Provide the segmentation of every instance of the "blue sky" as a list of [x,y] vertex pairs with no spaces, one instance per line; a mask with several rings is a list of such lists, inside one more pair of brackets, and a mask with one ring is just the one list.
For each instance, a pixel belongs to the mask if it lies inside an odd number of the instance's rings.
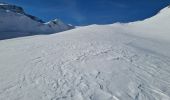
[[100,24],[108,24],[116,22],[128,22],[132,21],[141,20],[152,16],[158,12],[161,9],[165,7],[170,4],[170,0],[0,0],[1,2],[5,2],[15,4],[23,7],[27,13],[34,15],[40,18],[45,21],[48,21],[53,19],[58,18],[65,22],[65,23],[69,23],[75,25],[79,25]]

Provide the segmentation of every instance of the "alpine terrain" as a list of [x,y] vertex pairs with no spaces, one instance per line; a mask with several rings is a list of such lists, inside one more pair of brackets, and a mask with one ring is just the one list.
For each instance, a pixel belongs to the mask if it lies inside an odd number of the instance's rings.
[[[166,7],[156,15],[152,17],[142,21],[127,23],[118,23],[107,25],[93,25],[81,27],[66,31],[48,35],[38,35],[2,40],[0,40],[0,100],[170,100],[170,27],[170,8]],[[40,20],[24,13],[20,8],[10,7],[8,8],[4,5],[0,5],[0,31],[9,30],[9,33],[15,31],[19,32],[19,34],[29,33],[39,33],[48,31],[52,32],[50,27],[58,29],[53,22],[45,23],[45,24]],[[28,26],[26,29],[22,27],[26,22]],[[17,23],[19,19],[22,23]],[[8,30],[5,26],[7,26]]]
[[23,8],[18,6],[8,4],[4,3],[0,3],[0,37],[1,41],[3,39],[7,39],[16,37],[27,36],[39,34],[47,34],[59,32],[67,30],[74,28],[73,26],[65,24],[61,21],[57,19],[45,23],[40,19],[36,17],[25,13]]

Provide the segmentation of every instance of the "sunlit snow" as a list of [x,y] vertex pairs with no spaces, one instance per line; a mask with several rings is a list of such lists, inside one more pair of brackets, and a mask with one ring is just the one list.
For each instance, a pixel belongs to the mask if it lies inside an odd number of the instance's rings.
[[92,25],[84,27],[79,27],[75,29],[50,35],[46,35],[32,36],[0,41],[0,100],[170,100],[170,40],[170,31],[169,27],[170,23],[170,8],[166,8],[155,16],[146,20],[142,21],[125,24],[97,25]]

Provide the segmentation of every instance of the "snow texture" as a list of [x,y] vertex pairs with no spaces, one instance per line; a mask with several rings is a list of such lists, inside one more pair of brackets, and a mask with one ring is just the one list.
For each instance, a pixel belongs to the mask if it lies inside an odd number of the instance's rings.
[[[142,21],[125,24],[97,25],[82,27],[67,31],[49,35],[41,35],[4,40],[0,40],[0,100],[170,100],[170,44],[169,36],[170,31],[168,27],[170,24],[170,8],[166,8],[154,17]],[[53,26],[53,23],[49,24]]]

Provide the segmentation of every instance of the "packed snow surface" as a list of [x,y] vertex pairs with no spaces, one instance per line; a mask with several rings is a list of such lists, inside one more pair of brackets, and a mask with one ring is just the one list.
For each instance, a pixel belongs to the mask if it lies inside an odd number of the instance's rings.
[[0,100],[170,100],[170,45],[169,36],[170,30],[168,29],[170,14],[170,9],[167,8],[154,17],[143,21],[125,24],[99,25],[93,25],[79,28],[51,35],[44,35],[25,37],[7,40],[0,40]]

